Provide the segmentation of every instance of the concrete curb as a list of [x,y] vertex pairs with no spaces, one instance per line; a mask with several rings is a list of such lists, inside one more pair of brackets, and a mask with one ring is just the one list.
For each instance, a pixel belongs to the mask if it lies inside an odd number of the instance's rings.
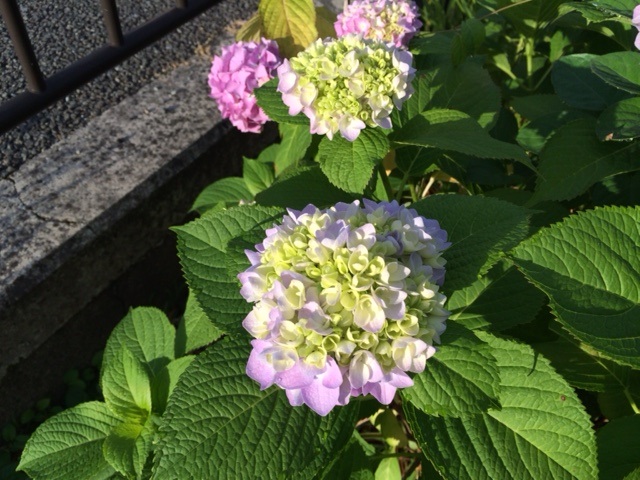
[[[217,178],[239,173],[242,154],[254,153],[276,137],[273,127],[261,136],[231,132],[228,122],[222,122],[207,89],[208,58],[195,57],[164,78],[144,87],[137,93],[92,121],[0,182],[0,229],[3,233],[0,256],[0,392],[9,393],[1,382],[8,368],[26,358],[159,241],[169,226],[181,223],[191,202],[200,189]],[[173,187],[161,199],[157,194],[169,185]],[[221,44],[231,41],[231,37],[219,39]],[[213,158],[203,159],[204,153]]]

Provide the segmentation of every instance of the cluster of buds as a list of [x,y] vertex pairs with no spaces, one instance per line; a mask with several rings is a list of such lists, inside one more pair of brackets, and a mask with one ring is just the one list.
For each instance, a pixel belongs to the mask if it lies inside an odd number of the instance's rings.
[[357,0],[346,7],[345,11],[337,16],[337,20],[334,25],[338,37],[350,34],[359,34],[366,38],[391,43],[397,47],[406,47],[413,36],[423,26],[418,17],[418,10],[416,4],[410,0]]
[[258,106],[253,90],[274,77],[276,69],[281,63],[277,42],[261,38],[260,42],[238,42],[222,48],[221,55],[214,57],[209,77],[209,84],[211,91],[211,96],[216,100],[223,118],[228,118],[234,126],[243,132],[261,133],[262,127],[269,119],[262,109]]
[[390,114],[394,107],[400,109],[413,92],[411,85],[415,70],[412,66],[412,55],[407,51],[379,41],[365,39],[356,35],[348,35],[336,40],[318,40],[294,58],[285,61],[278,69],[278,91],[282,93],[282,100],[289,108],[289,114],[294,115],[303,112],[310,120],[311,133],[326,134],[331,140],[337,131],[349,141],[353,141],[366,126],[391,128]]
[[255,305],[242,324],[254,338],[246,372],[263,390],[274,384],[284,389],[291,404],[295,406],[305,404],[321,415],[326,415],[334,406],[347,404],[351,397],[371,394],[382,403],[390,404],[397,389],[414,384],[407,372],[422,373],[427,359],[435,353],[434,342],[439,343],[449,313],[443,308],[446,298],[439,290],[445,273],[442,251],[449,246],[446,233],[435,220],[429,220],[396,203],[364,201],[347,204],[341,203],[323,211],[311,205],[300,211],[289,210],[282,223],[266,231],[266,239],[252,251],[246,251],[252,266],[238,275],[242,296]]

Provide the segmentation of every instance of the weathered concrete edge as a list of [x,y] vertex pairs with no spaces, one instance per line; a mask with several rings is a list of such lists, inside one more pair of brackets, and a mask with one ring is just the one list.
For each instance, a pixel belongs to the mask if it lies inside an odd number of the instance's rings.
[[[126,240],[116,242],[120,247],[130,245],[123,252],[113,251],[113,241],[120,233],[113,229],[156,191],[178,175],[205,151],[209,150],[227,134],[230,126],[220,120],[213,102],[207,98],[207,58],[195,57],[166,77],[147,86],[27,164],[0,185],[0,228],[3,233],[0,254],[0,380],[8,368],[30,354],[157,241],[154,234],[180,222],[170,204],[162,206],[166,211],[148,216],[148,222],[135,220],[124,228]],[[210,173],[214,178],[238,172],[238,156],[230,156],[221,151],[218,165]],[[236,141],[244,146],[265,140],[250,135]]]

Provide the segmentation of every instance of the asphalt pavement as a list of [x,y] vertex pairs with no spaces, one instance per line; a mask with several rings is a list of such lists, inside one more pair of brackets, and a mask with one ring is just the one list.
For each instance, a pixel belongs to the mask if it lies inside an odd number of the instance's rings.
[[[46,149],[110,107],[120,102],[151,80],[165,74],[195,54],[202,54],[203,68],[207,69],[213,40],[241,20],[250,17],[257,5],[257,0],[224,0],[194,20],[176,30],[160,41],[138,53],[118,66],[12,130],[0,136],[0,179],[5,178],[28,160]],[[106,43],[107,38],[98,0],[18,0],[32,42],[44,74],[50,75]],[[4,23],[0,20],[0,102],[22,92],[26,87],[20,66],[14,54]],[[175,6],[173,0],[118,0],[117,4],[124,31],[132,29]],[[203,102],[210,101],[207,96],[207,86],[203,84]]]

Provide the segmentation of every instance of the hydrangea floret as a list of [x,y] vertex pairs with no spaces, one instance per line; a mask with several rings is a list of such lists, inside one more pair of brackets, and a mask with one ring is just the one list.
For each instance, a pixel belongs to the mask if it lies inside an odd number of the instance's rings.
[[209,76],[209,84],[211,91],[211,97],[215,99],[223,118],[228,118],[234,126],[243,132],[259,133],[262,129],[262,125],[270,119],[258,105],[253,91],[275,76],[276,69],[282,63],[276,42],[262,38],[259,42],[237,42],[223,48],[220,55],[214,57]]
[[632,24],[637,28],[639,32],[636,37],[635,42],[635,47],[640,50],[640,4],[635,7],[633,11]]
[[296,115],[302,111],[310,120],[311,133],[326,134],[331,140],[337,131],[349,141],[354,141],[365,126],[391,128],[390,115],[394,107],[400,109],[413,92],[411,82],[415,73],[410,52],[378,41],[364,39],[356,35],[349,35],[338,39],[319,39],[295,57],[284,61],[278,69],[278,91],[282,93],[282,100],[289,108],[289,115]]
[[398,47],[407,46],[412,37],[423,26],[418,17],[418,8],[412,0],[356,0],[345,8],[344,12],[339,14],[334,25],[336,32],[339,37],[349,34],[361,34],[363,37],[391,43]]
[[275,384],[284,390],[292,406],[305,404],[322,416],[326,415],[337,405],[346,405],[351,397],[371,394],[383,404],[390,404],[397,390],[414,384],[407,372],[421,373],[428,358],[435,353],[434,341],[439,343],[449,312],[444,309],[446,298],[439,290],[445,275],[443,252],[449,245],[446,233],[436,220],[427,219],[396,202],[376,202],[365,200],[349,204],[339,203],[328,209],[319,209],[311,204],[301,211],[289,210],[281,223],[266,231],[266,239],[252,251],[245,251],[252,265],[238,276],[242,285],[240,293],[246,300],[255,304],[242,325],[255,339],[245,372],[265,389]]

